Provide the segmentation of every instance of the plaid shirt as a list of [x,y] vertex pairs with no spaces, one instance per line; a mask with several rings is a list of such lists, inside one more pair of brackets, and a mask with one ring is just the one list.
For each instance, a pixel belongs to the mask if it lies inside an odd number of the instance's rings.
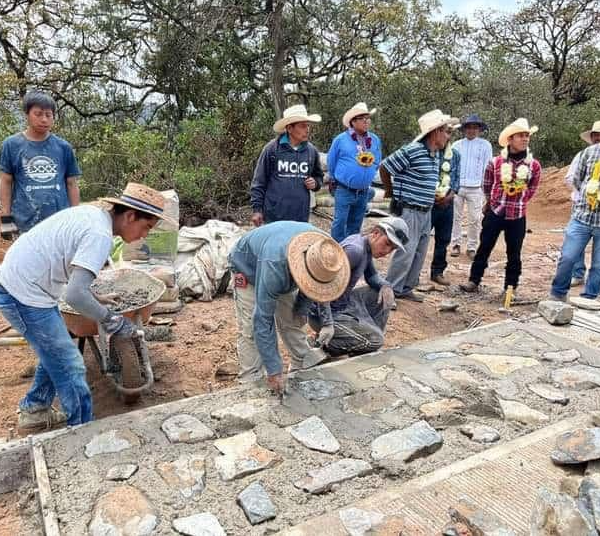
[[[513,196],[507,196],[502,187],[501,178],[501,167],[504,162],[503,156],[496,156],[488,165],[485,172],[483,184],[483,190],[491,209],[496,215],[501,216],[508,220],[514,220],[525,217],[527,204],[537,190],[541,176],[541,164],[534,158],[530,165],[531,172],[527,188],[522,192]],[[524,159],[517,161],[512,160],[509,156],[509,160],[513,163],[513,179],[519,165],[524,164]]]
[[572,174],[572,179],[573,187],[580,193],[579,198],[575,203],[573,207],[572,217],[576,220],[584,224],[594,227],[600,227],[600,206],[596,206],[595,210],[592,211],[587,202],[585,190],[593,171],[596,162],[600,161],[600,144],[597,143],[588,147],[579,153],[580,157]]

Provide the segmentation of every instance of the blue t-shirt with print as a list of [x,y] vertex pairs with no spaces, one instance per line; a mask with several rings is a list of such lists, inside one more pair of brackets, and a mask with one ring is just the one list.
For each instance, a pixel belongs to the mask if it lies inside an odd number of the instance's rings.
[[67,141],[53,134],[43,141],[32,141],[27,139],[22,132],[6,138],[3,143],[0,159],[0,170],[11,175],[13,179],[11,213],[20,232],[25,232],[44,219],[61,210],[70,206],[68,196],[66,178],[82,175],[72,148]]

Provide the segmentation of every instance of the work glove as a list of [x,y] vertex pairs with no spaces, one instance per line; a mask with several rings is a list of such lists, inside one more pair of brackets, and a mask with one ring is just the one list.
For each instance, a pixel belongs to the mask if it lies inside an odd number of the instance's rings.
[[112,336],[124,338],[134,338],[138,336],[138,326],[133,322],[127,318],[121,315],[114,315],[102,322],[102,326],[107,334]]
[[327,325],[322,327],[317,338],[317,342],[319,343],[320,347],[326,347],[330,343],[334,336],[334,325]]
[[394,292],[392,287],[388,285],[384,285],[379,289],[378,299],[377,303],[382,305],[383,310],[391,310],[395,303],[395,297]]
[[14,235],[19,231],[14,221],[14,218],[10,215],[6,216],[1,216],[0,219],[1,223],[0,224],[0,234],[3,240],[12,240]]

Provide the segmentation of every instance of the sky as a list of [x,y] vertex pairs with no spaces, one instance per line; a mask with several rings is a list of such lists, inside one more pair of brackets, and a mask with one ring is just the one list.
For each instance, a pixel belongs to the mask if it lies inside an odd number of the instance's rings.
[[459,15],[471,18],[475,10],[482,10],[493,9],[506,12],[516,11],[517,7],[517,0],[441,0],[442,6],[442,11],[445,15],[456,11]]

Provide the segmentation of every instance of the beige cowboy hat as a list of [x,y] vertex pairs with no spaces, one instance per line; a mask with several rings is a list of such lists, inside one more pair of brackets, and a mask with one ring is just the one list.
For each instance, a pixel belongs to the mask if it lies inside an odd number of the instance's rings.
[[290,272],[300,291],[311,300],[322,303],[333,301],[339,298],[347,288],[350,278],[350,267],[348,259],[342,247],[334,240],[321,232],[313,231],[308,231],[295,236],[290,242],[287,249],[287,258]]
[[523,118],[519,118],[503,129],[498,138],[498,142],[501,147],[505,147],[508,145],[508,141],[509,137],[515,134],[523,132],[527,132],[531,134],[538,132],[538,127],[534,126],[530,127],[527,119]]
[[132,182],[130,182],[126,185],[125,189],[119,198],[108,197],[106,198],[100,198],[100,201],[115,205],[121,205],[152,215],[176,226],[180,225],[174,219],[164,214],[164,209],[165,199],[159,191],[144,185]]
[[356,117],[362,115],[374,115],[377,111],[377,107],[369,110],[365,102],[359,102],[351,108],[345,112],[342,119],[343,125],[348,129],[352,120]]
[[591,129],[581,133],[580,138],[590,145],[592,144],[591,135],[593,133],[600,133],[600,121],[595,121]]
[[419,118],[418,122],[420,129],[420,134],[412,141],[415,142],[422,140],[426,135],[440,127],[447,125],[457,129],[460,125],[460,122],[458,118],[452,117],[443,113],[438,109],[426,113]]
[[313,114],[309,115],[304,105],[295,105],[284,110],[283,117],[274,123],[273,130],[277,133],[284,133],[286,126],[294,123],[308,121],[306,122],[316,123],[321,122],[321,116],[317,114]]

